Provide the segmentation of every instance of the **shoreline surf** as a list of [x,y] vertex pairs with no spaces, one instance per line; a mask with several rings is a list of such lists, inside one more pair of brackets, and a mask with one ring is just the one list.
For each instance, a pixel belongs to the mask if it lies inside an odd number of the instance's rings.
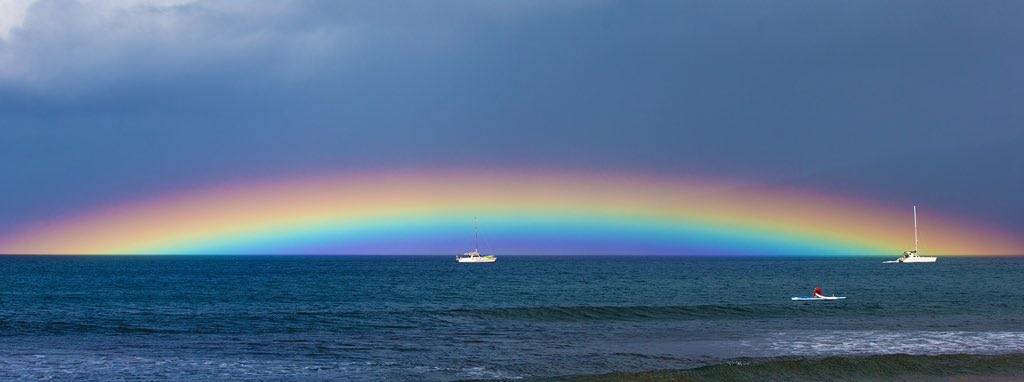
[[901,381],[967,380],[976,381],[1016,381],[1024,379],[1024,353],[1005,354],[951,354],[929,355],[892,354],[859,356],[744,358],[687,369],[662,370],[534,378],[524,379],[533,382],[601,382],[624,381],[809,381],[831,380],[836,381],[872,381],[876,380]]

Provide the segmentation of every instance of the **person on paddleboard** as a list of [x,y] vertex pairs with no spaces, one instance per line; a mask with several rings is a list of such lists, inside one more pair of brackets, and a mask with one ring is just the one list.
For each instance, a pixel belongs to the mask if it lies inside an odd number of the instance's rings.
[[812,296],[816,298],[821,298],[826,297],[824,294],[823,290],[820,286],[816,286],[813,291]]

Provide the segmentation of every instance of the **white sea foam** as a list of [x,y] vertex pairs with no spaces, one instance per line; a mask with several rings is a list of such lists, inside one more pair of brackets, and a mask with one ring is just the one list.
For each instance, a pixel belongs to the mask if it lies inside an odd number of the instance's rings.
[[773,333],[766,338],[765,350],[776,355],[814,356],[827,355],[915,354],[926,355],[964,353],[977,354],[1024,353],[1024,332],[999,331],[995,332],[949,331],[792,331]]
[[458,379],[519,379],[523,377],[510,372],[483,367],[442,367],[401,365],[389,362],[348,362],[297,360],[239,359],[216,359],[168,357],[110,356],[82,354],[0,354],[0,380],[97,380],[150,379],[173,380],[328,380],[373,381],[411,378],[424,381]]

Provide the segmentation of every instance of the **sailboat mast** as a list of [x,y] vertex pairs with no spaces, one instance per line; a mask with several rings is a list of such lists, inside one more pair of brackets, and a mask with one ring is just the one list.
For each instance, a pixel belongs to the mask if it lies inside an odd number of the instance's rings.
[[918,250],[918,230],[917,223],[916,204],[913,208],[914,222],[914,230],[915,244],[914,251],[917,252]]
[[[479,245],[479,229],[478,218],[474,216],[474,234],[475,232],[474,251],[478,253]],[[916,222],[916,217],[915,220]]]

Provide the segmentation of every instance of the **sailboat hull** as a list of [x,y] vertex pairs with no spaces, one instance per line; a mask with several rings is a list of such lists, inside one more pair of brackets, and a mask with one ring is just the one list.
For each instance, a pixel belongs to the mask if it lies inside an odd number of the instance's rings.
[[889,261],[885,261],[882,263],[933,263],[937,261],[937,257],[930,257],[914,256],[909,257],[903,257],[896,260]]
[[907,257],[909,258],[900,259],[899,262],[902,263],[933,263],[937,261],[937,257]]
[[490,256],[482,256],[478,257],[457,257],[457,263],[493,263],[496,261],[496,257]]

